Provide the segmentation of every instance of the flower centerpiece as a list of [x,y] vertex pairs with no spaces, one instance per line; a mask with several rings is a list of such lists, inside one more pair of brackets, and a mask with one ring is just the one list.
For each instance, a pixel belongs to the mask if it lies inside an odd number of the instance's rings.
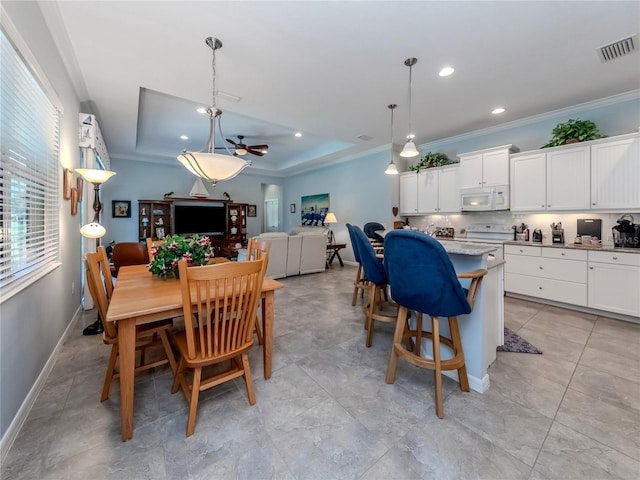
[[153,274],[165,277],[168,275],[174,275],[178,278],[178,263],[181,259],[185,258],[190,266],[205,265],[214,255],[209,237],[196,235],[186,238],[180,235],[170,235],[165,238],[165,243],[153,249],[153,258],[148,267]]

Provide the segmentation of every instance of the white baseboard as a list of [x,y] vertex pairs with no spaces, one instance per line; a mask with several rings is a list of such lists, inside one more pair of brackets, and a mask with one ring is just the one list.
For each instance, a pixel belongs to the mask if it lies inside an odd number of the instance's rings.
[[61,348],[69,337],[78,320],[83,313],[81,308],[79,307],[56,345],[40,373],[34,384],[30,390],[13,420],[5,433],[0,440],[0,464],[4,463],[5,459],[27,418],[39,394],[43,388],[54,366]]
[[[468,376],[469,385],[470,389],[479,393],[483,393],[488,390],[490,386],[490,382],[489,375],[486,373],[482,379],[469,375]],[[458,382],[458,375],[456,370],[449,370],[447,371],[443,371],[442,374],[451,378]]]

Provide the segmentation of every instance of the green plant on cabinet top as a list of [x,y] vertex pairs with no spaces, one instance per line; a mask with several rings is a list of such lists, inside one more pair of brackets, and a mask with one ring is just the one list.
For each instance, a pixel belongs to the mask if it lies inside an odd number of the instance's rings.
[[451,164],[453,163],[446,154],[442,153],[427,152],[420,157],[420,161],[416,164],[409,167],[409,170],[418,173],[422,170],[433,167],[438,167]]
[[567,144],[576,143],[603,138],[594,122],[590,120],[585,120],[569,119],[567,122],[558,124],[552,131],[553,135],[551,140],[540,148],[546,148],[559,146]]

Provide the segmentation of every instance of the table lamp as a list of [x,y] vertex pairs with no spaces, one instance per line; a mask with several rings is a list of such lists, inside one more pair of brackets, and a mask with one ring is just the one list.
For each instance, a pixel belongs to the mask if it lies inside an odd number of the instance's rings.
[[335,214],[331,212],[328,212],[325,217],[324,222],[325,224],[329,224],[329,227],[328,240],[330,244],[334,244],[335,242],[335,238],[332,230],[331,229],[330,224],[335,223],[337,223],[337,220]]

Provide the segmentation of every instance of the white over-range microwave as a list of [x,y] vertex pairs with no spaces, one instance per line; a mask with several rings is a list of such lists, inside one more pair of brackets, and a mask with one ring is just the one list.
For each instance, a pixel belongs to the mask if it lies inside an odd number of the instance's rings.
[[460,190],[461,198],[461,211],[486,211],[509,210],[509,185],[499,185],[498,186],[471,188],[464,188]]

